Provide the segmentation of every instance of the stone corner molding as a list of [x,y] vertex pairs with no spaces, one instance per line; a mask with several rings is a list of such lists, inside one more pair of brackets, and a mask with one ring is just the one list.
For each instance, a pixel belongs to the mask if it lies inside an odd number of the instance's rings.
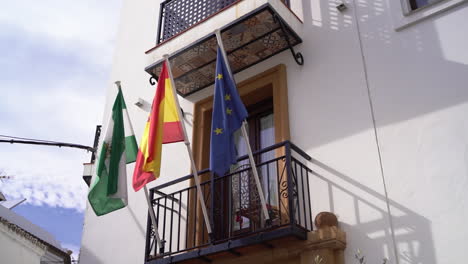
[[39,239],[25,230],[16,225],[12,223],[11,223],[5,219],[0,217],[0,224],[2,224],[11,232],[28,241],[35,246],[45,251],[46,250],[48,249],[48,246]]
[[301,253],[301,263],[315,263],[317,262],[331,264],[344,264],[344,250],[346,247],[346,233],[339,228],[337,217],[333,213],[327,212],[320,212],[315,219],[315,224],[318,229],[308,233],[307,244],[306,249],[302,255]]

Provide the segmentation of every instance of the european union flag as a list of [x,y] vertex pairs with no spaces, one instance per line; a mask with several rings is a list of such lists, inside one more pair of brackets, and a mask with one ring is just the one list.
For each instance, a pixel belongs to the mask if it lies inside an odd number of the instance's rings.
[[247,111],[241,100],[234,82],[228,71],[226,63],[222,55],[220,48],[218,46],[217,59],[213,105],[211,133],[210,160],[210,170],[218,176],[224,175],[229,169],[231,165],[236,163],[237,152],[235,146],[233,133],[242,126],[242,121],[246,119],[248,115]]

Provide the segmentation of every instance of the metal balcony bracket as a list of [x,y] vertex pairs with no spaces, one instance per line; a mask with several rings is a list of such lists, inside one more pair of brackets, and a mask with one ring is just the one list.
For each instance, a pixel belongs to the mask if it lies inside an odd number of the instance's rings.
[[293,56],[293,57],[297,64],[302,66],[304,63],[304,59],[302,53],[298,52],[295,52],[295,51],[291,42],[289,38],[288,32],[286,29],[286,27],[283,20],[275,13],[273,13],[273,17],[275,22],[277,22],[280,26],[282,32],[288,45],[288,47],[290,50]]

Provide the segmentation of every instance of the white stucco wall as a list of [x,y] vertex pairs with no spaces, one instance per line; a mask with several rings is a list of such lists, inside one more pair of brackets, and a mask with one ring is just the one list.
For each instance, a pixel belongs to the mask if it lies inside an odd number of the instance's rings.
[[400,263],[455,263],[467,256],[463,246],[468,235],[468,229],[464,224],[468,219],[468,196],[466,192],[468,185],[467,161],[468,109],[468,66],[468,36],[464,27],[468,22],[468,6],[466,1],[445,1],[439,5],[427,9],[424,13],[428,14],[439,9],[460,3],[459,5],[398,31],[393,30],[404,20],[394,14],[402,14],[398,1],[384,1],[379,3],[358,6],[357,11],[360,22],[361,32],[377,126],[383,162],[384,174],[387,185]]
[[[40,246],[37,244],[33,243],[28,239],[10,229],[2,223],[0,223],[0,263],[31,264],[40,264],[41,257],[46,253],[45,248]],[[43,244],[39,242],[41,246]]]
[[[148,85],[148,76],[143,70],[145,66],[144,57],[144,51],[153,45],[155,41],[159,3],[149,0],[144,0],[137,3],[133,1],[124,1],[121,13],[121,20],[117,37],[115,50],[114,61],[108,87],[108,94],[105,106],[105,115],[103,120],[107,120],[109,112],[115,98],[116,90],[115,81],[120,80],[128,108],[138,140],[147,117],[147,113],[141,113],[134,105],[139,96],[151,102],[153,89]],[[128,207],[97,218],[88,202],[85,218],[79,260],[82,264],[127,263],[143,263],[144,259],[147,207],[143,192],[135,193],[129,185],[128,194]],[[128,183],[132,182],[133,164],[127,167]]]
[[[293,11],[302,6],[303,30],[303,43],[295,48],[304,55],[305,65],[297,66],[288,50],[236,75],[236,80],[241,81],[281,63],[287,65],[290,128],[292,141],[314,158],[308,165],[316,172],[310,178],[313,215],[323,211],[331,211],[338,215],[341,226],[348,234],[347,263],[354,263],[353,255],[358,248],[367,258],[369,263],[379,263],[384,256],[390,258],[390,263],[457,263],[463,260],[465,239],[468,235],[468,229],[464,224],[468,219],[467,171],[468,109],[468,52],[468,35],[464,26],[468,21],[468,8],[466,3],[455,0],[447,0],[442,5],[452,1],[460,4],[420,21],[402,15],[400,1],[388,0],[347,0],[348,10],[342,13],[335,10],[335,0],[292,0]],[[160,4],[152,0],[143,0],[136,4],[132,1],[124,2],[112,73],[109,82],[105,117],[106,121],[116,91],[112,82],[120,80],[138,140],[145,124],[154,91],[148,82],[149,76],[143,70],[148,64],[148,56],[143,53],[154,45]],[[79,263],[143,263],[146,225],[146,203],[142,192],[135,193],[129,186],[129,206],[106,216],[96,217],[89,206],[86,213]],[[183,144],[164,145],[162,176],[148,187],[186,175],[189,171],[189,165]],[[194,103],[212,93],[212,88],[207,88],[180,101],[183,109],[191,116]],[[133,105],[139,97],[148,102],[142,109]],[[128,168],[129,183],[134,168],[131,164]],[[189,121],[187,127],[190,136],[192,128]],[[408,20],[413,23],[401,28]],[[395,233],[395,241],[391,237],[392,229]],[[384,182],[387,188],[388,197],[385,193]]]

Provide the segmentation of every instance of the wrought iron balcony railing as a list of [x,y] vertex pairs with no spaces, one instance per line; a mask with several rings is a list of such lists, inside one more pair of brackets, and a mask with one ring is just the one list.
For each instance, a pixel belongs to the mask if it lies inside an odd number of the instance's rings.
[[[200,176],[206,180],[201,185],[213,231],[213,236],[209,239],[206,226],[202,216],[195,186],[190,182],[194,175],[189,175],[151,189],[150,196],[156,216],[157,230],[162,241],[163,247],[157,246],[154,236],[154,228],[148,216],[146,243],[146,263],[174,263],[185,260],[196,258],[207,260],[216,253],[225,252],[236,254],[235,249],[261,243],[266,244],[272,240],[292,236],[302,239],[306,239],[306,233],[312,229],[311,200],[309,190],[309,175],[311,171],[305,164],[305,160],[310,160],[309,156],[291,142],[285,141],[255,152],[254,155],[257,160],[257,169],[259,173],[271,221],[267,224],[261,210],[259,195],[254,183],[251,167],[248,163],[248,156],[238,158],[238,166],[222,177],[212,178],[208,169],[199,172]],[[172,191],[169,195],[161,191],[165,192]]]
[[[166,0],[161,3],[160,8],[159,24],[157,36],[157,44],[158,44],[180,33],[223,10],[236,3],[243,0]],[[289,7],[289,0],[280,0],[283,2]]]
[[158,44],[163,41],[168,39],[176,35],[209,17],[229,6],[234,3],[240,0],[166,0],[161,3],[160,9],[159,24],[157,40]]

